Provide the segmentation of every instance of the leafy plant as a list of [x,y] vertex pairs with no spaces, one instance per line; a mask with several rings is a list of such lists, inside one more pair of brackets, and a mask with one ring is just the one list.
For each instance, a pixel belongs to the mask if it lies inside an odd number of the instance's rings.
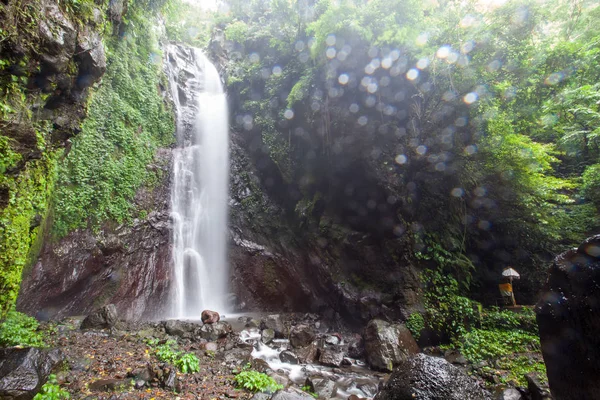
[[52,374],[48,376],[48,381],[42,386],[41,391],[34,396],[33,400],[56,400],[69,399],[70,397],[69,393],[64,389],[59,386],[56,379],[56,375]]
[[406,326],[410,331],[415,340],[419,339],[421,332],[425,326],[425,321],[422,314],[418,313],[412,313],[406,321]]
[[185,353],[178,356],[175,362],[176,367],[184,374],[188,373],[192,373],[199,372],[200,368],[199,367],[199,361],[198,357],[194,354],[190,353]]
[[[172,347],[177,345],[174,341],[167,341],[167,342],[156,347],[154,351],[157,358],[161,361],[175,365],[181,373],[192,373],[199,372],[199,359],[195,354],[182,352]],[[147,343],[151,346],[155,345],[156,341],[149,340]]]
[[245,370],[236,375],[234,379],[238,387],[246,389],[252,392],[266,392],[264,391],[273,392],[284,388],[279,384],[271,377],[263,373],[253,370]]
[[22,313],[18,312],[14,310],[9,311],[6,318],[2,323],[0,327],[0,346],[23,346],[40,347],[45,345],[43,337],[43,333],[38,330],[39,325],[36,319]]

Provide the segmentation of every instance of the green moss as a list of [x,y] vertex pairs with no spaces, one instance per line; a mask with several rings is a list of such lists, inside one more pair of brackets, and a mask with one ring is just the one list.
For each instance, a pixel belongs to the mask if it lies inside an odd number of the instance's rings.
[[30,255],[32,244],[38,243],[33,249],[35,251],[39,250],[38,236],[42,228],[33,224],[37,216],[44,218],[47,212],[49,199],[55,182],[57,160],[61,152],[60,150],[43,152],[40,159],[29,161],[17,176],[0,174],[0,189],[8,191],[8,203],[5,208],[0,211],[0,318],[2,318],[15,303],[19,290],[23,270],[26,266],[29,259],[35,259],[35,255]]
[[144,185],[151,185],[159,178],[146,167],[152,162],[158,147],[173,143],[174,121],[172,110],[163,100],[157,89],[161,79],[161,54],[151,21],[135,8],[129,16],[130,23],[123,38],[113,38],[107,43],[108,65],[102,86],[93,94],[89,108],[89,114],[83,125],[82,131],[73,141],[72,149],[59,171],[58,188],[56,193],[54,233],[60,237],[75,229],[89,227],[96,229],[106,220],[122,223],[132,220],[136,212],[132,201],[138,189]]

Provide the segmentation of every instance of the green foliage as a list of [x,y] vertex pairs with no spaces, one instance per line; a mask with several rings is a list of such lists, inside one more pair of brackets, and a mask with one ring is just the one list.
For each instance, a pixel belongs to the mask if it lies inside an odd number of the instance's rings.
[[501,310],[497,307],[491,307],[481,312],[481,328],[489,330],[499,329],[508,330],[520,329],[521,330],[536,335],[538,334],[538,327],[534,311],[530,308],[523,308],[522,312],[518,313],[508,310]]
[[593,164],[595,165],[588,166],[584,172],[582,177],[583,181],[582,188],[582,192],[586,199],[594,203],[594,205],[600,210],[600,164]]
[[39,325],[36,319],[22,313],[18,312],[14,310],[9,311],[5,319],[0,326],[0,346],[7,346],[41,347],[45,345],[42,332],[38,330]]
[[64,163],[60,166],[55,202],[54,232],[60,237],[75,229],[88,227],[97,228],[105,221],[124,223],[133,218],[134,208],[131,200],[142,185],[151,185],[158,177],[146,167],[152,162],[157,148],[172,143],[174,129],[173,116],[157,89],[161,81],[161,55],[151,22],[140,10],[129,10],[129,23],[125,39],[113,38],[108,43],[108,67],[101,86],[91,99],[88,118],[84,122],[82,132],[74,138],[72,148]]
[[[176,349],[176,343],[173,341],[168,341],[165,343],[154,348],[154,353],[159,360],[176,366],[179,370],[181,372],[185,374],[199,372],[199,359],[195,354],[182,352]],[[151,340],[146,343],[151,347],[155,346],[158,342],[155,340]]]
[[224,32],[225,34],[225,39],[242,44],[246,41],[248,34],[248,28],[247,24],[242,21],[236,20],[227,25]]
[[504,330],[500,329],[494,330],[473,329],[462,336],[460,349],[461,353],[471,362],[478,362],[487,359],[492,359],[509,354],[522,352],[539,351],[540,349],[539,337],[530,333],[516,329],[514,330]]
[[37,218],[44,219],[47,212],[49,199],[54,186],[57,160],[60,155],[60,151],[45,151],[40,159],[29,161],[18,175],[0,174],[0,188],[8,193],[8,201],[5,207],[0,210],[0,318],[4,317],[13,306],[18,295],[22,272],[30,258],[30,248],[37,240],[41,230],[40,226],[32,223]]
[[418,313],[412,313],[406,321],[406,326],[411,332],[416,341],[420,338],[421,332],[425,327],[425,320],[422,314]]
[[207,13],[197,4],[180,0],[168,0],[163,9],[163,13],[165,17],[165,24],[167,37],[171,40],[188,44],[195,47],[202,48],[207,47],[211,34],[211,23],[213,15]]
[[442,272],[442,269],[430,270],[429,269],[422,272],[422,280],[425,286],[424,298],[425,304],[425,321],[427,326],[435,331],[443,334],[452,340],[456,340],[463,336],[467,331],[467,327],[472,325],[476,319],[476,315],[473,302],[468,298],[460,295],[459,286],[455,278]]
[[190,353],[184,353],[175,360],[175,365],[183,374],[199,372],[200,370],[199,365],[199,361],[198,357],[194,354]]
[[248,390],[251,392],[273,392],[283,388],[283,386],[278,384],[273,378],[264,373],[247,369],[237,374],[234,379],[238,387]]
[[508,371],[508,376],[500,375],[500,381],[503,383],[511,383],[517,386],[523,387],[527,387],[527,381],[524,375],[534,372],[539,372],[541,375],[541,380],[547,382],[546,367],[544,363],[526,356],[518,356],[514,357],[502,357],[496,361],[496,366],[500,369]]
[[56,375],[52,374],[48,376],[48,380],[42,387],[40,392],[34,396],[33,400],[54,400],[69,399],[70,397],[69,393],[64,389],[59,386],[56,379]]

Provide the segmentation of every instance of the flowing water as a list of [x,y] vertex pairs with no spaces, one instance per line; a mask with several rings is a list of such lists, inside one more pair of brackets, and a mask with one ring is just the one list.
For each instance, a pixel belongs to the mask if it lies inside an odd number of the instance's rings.
[[197,318],[205,308],[223,313],[227,311],[228,271],[226,252],[229,165],[228,154],[228,116],[227,103],[219,75],[214,65],[199,50],[170,45],[168,52],[168,69],[171,91],[177,113],[177,147],[173,153],[173,177],[171,199],[173,225],[173,264],[171,306],[170,318]]

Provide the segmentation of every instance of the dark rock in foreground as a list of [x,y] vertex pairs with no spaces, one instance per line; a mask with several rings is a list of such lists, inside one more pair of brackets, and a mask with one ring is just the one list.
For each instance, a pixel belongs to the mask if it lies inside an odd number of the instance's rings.
[[117,315],[117,311],[115,305],[110,304],[95,311],[87,316],[83,321],[81,325],[81,329],[101,329],[113,327],[116,323],[118,318]]
[[63,360],[62,353],[56,349],[51,351],[34,348],[26,348],[22,349],[14,348],[8,348],[6,349],[0,349],[0,398],[5,399],[31,399],[39,390],[54,367]]
[[435,400],[439,399],[450,400],[491,400],[491,395],[479,386],[478,382],[459,369],[443,359],[422,354],[418,354],[408,359],[400,362],[397,368],[395,368],[389,379],[380,392],[376,395],[375,400]]
[[578,249],[572,249],[557,256],[551,268],[544,293],[536,307],[543,356],[546,365],[550,389],[554,397],[561,400],[590,399],[598,398],[600,391],[600,330],[600,234],[587,239]]

